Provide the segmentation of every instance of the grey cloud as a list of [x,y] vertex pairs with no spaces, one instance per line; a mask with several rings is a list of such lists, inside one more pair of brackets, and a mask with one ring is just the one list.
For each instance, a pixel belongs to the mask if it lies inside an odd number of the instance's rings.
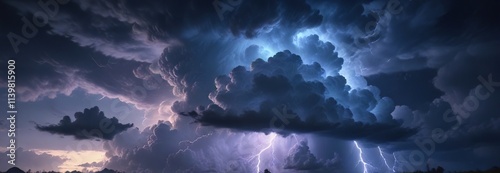
[[[38,153],[32,150],[28,150],[21,148],[17,148],[15,153],[16,155],[16,166],[21,168],[25,170],[31,169],[32,170],[58,170],[58,168],[62,163],[66,161],[66,159],[43,152]],[[0,158],[2,162],[0,164],[0,170],[7,170],[13,166],[6,162],[11,159],[6,155],[11,152],[7,151],[6,152],[2,152],[2,156]]]
[[[93,52],[91,48],[83,48],[68,40],[62,37],[45,33],[43,28],[41,28],[36,38],[25,47],[26,51],[22,51],[14,57],[21,57],[24,59],[21,64],[16,67],[16,74],[23,76],[16,81],[18,85],[17,89],[20,101],[37,101],[47,98],[54,98],[60,95],[70,95],[76,88],[81,88],[92,94],[100,94],[112,98],[118,98],[122,101],[133,104],[141,108],[147,108],[159,103],[171,97],[171,87],[158,75],[149,73],[141,78],[136,77],[132,70],[141,66],[145,66],[149,63],[144,63],[113,58],[105,56],[97,52]],[[45,40],[50,40],[51,44],[47,44]],[[31,57],[26,59],[23,57]],[[66,51],[59,51],[63,49]]]
[[[141,131],[137,129],[132,129],[118,135],[112,140],[106,141],[105,145],[106,155],[109,159],[105,164],[106,167],[118,170],[143,172],[144,171],[162,172],[163,171],[192,172],[202,172],[206,171],[227,172],[227,170],[244,170],[238,162],[231,161],[234,167],[224,164],[229,162],[228,158],[234,157],[234,151],[230,151],[231,147],[222,144],[239,138],[239,136],[230,136],[226,134],[217,134],[198,136],[192,130],[186,131],[181,131],[171,128],[171,124],[167,122],[158,122],[158,123]],[[198,138],[195,142],[188,142]],[[207,131],[202,129],[200,131]]]
[[[266,1],[268,0],[260,0],[256,1],[242,1],[242,2],[231,16],[229,23],[231,31],[235,36],[244,35],[245,37],[252,38],[262,33],[277,32],[283,32],[282,28],[291,29],[297,31],[302,29],[314,27],[319,25],[323,19],[318,10],[312,9],[304,0],[294,0],[290,1],[276,0]],[[294,32],[286,30],[288,32]]]
[[120,133],[133,126],[133,124],[123,124],[119,123],[117,118],[106,118],[104,114],[97,106],[89,109],[86,109],[82,112],[77,112],[74,114],[75,120],[71,122],[71,118],[68,116],[64,116],[62,120],[56,125],[46,125],[48,126],[38,125],[36,126],[37,130],[48,132],[54,134],[59,134],[63,135],[72,136],[79,140],[86,139],[98,139],[111,140],[116,134]]
[[[129,171],[146,171],[161,172],[164,168],[168,156],[177,151],[177,142],[179,139],[179,132],[173,129],[167,124],[160,122],[157,124],[144,130],[139,135],[137,129],[117,136],[117,138],[107,142],[106,147],[107,151],[106,155],[110,159],[105,163],[105,167],[118,170]],[[124,143],[120,142],[127,139],[138,139],[134,141]]]
[[[358,89],[350,91],[344,81],[340,80],[336,81],[336,78],[343,78],[340,76],[323,78],[319,76],[314,77],[324,80],[305,80],[301,75],[304,68],[317,65],[305,65],[299,56],[287,51],[277,53],[266,61],[258,59],[252,63],[251,70],[247,71],[244,67],[236,67],[229,75],[216,78],[215,83],[217,89],[209,95],[214,104],[209,105],[206,109],[201,107],[196,111],[185,113],[183,115],[194,118],[195,122],[205,126],[212,126],[247,131],[253,131],[269,133],[274,131],[286,135],[292,133],[316,133],[346,139],[363,139],[375,142],[393,141],[405,139],[415,133],[415,129],[401,128],[400,123],[393,119],[390,113],[395,109],[391,99],[379,97],[376,89]],[[280,110],[284,108],[282,113],[290,115],[294,114],[299,115],[294,117],[286,117],[288,121],[284,129],[279,129],[280,125],[273,124],[272,120],[275,115],[272,108]],[[341,92],[336,94],[328,91]]]
[[311,153],[311,152],[307,143],[307,141],[300,141],[302,142],[296,144],[293,148],[290,149],[290,151],[289,155],[285,158],[284,167],[285,169],[304,170],[311,170],[326,169],[330,167],[333,167],[336,163],[337,165],[337,159],[339,158],[334,158],[327,160],[323,160],[317,159],[315,155]]

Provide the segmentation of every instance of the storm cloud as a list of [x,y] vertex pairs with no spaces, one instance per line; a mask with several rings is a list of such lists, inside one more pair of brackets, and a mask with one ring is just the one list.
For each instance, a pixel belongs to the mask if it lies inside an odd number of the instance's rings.
[[[376,93],[368,89],[358,89],[351,91],[342,76],[329,76],[323,77],[324,71],[319,64],[303,64],[300,56],[293,54],[289,51],[279,52],[266,61],[258,59],[252,63],[250,71],[241,66],[233,69],[228,76],[220,76],[216,78],[215,83],[217,89],[211,93],[209,97],[214,102],[205,109],[199,106],[199,111],[184,113],[185,116],[193,117],[197,123],[207,126],[221,127],[246,131],[253,131],[269,133],[276,132],[285,135],[293,133],[313,133],[348,139],[363,139],[374,142],[389,142],[395,140],[402,140],[416,133],[416,129],[402,128],[400,122],[392,118],[390,114],[394,109],[392,101],[387,98],[382,98]],[[305,79],[301,74],[307,74]]]
[[[30,169],[33,170],[57,170],[59,165],[60,167],[66,159],[56,156],[47,153],[42,151],[40,152],[32,150],[29,150],[21,148],[17,148],[15,152],[16,156],[16,166],[26,170]],[[9,169],[12,165],[8,164],[10,158],[6,157],[2,157],[0,165],[0,170],[5,170]],[[10,154],[10,151],[0,153],[4,155]]]
[[[451,170],[484,169],[498,164],[499,140],[492,137],[500,135],[498,111],[499,51],[498,1],[445,0],[441,1],[382,0],[354,1],[283,0],[231,1],[161,1],[139,2],[126,0],[117,2],[85,1],[72,1],[59,8],[59,13],[48,20],[47,26],[39,28],[37,36],[22,44],[18,53],[14,53],[8,41],[0,42],[1,60],[13,57],[19,59],[16,91],[20,102],[38,103],[48,99],[57,100],[61,95],[70,96],[79,88],[90,94],[97,94],[131,104],[144,111],[146,120],[151,113],[155,116],[153,125],[135,128],[130,124],[122,124],[115,118],[108,118],[96,107],[75,114],[76,121],[65,115],[59,124],[37,125],[37,129],[54,134],[72,136],[77,139],[103,139],[106,159],[101,166],[129,172],[254,172],[265,168],[275,172],[348,172],[362,172],[362,166],[353,167],[359,160],[351,141],[358,141],[368,162],[373,165],[382,165],[380,155],[385,156],[395,167],[408,166],[400,172],[426,168],[426,164],[447,166]],[[3,35],[13,32],[19,34],[24,24],[20,17],[30,18],[41,9],[35,2],[5,1],[0,12],[7,20],[0,30]],[[420,141],[434,142],[433,133],[437,131],[446,131],[446,141],[435,144],[435,150],[416,163],[406,162],[414,152],[423,152]],[[101,119],[116,127],[109,134],[99,130]],[[257,163],[258,152],[263,153],[260,168]],[[81,130],[89,130],[90,135],[83,134]],[[307,144],[296,139],[307,138]],[[377,147],[382,148],[383,154],[378,154]],[[481,162],[471,164],[470,158]],[[262,151],[268,145],[272,151]]]
[[285,159],[284,168],[286,169],[305,170],[312,170],[323,169],[329,167],[331,167],[335,165],[338,158],[333,158],[329,160],[320,160],[315,157],[311,152],[307,143],[307,141],[301,141],[301,142],[297,144],[292,148],[290,153]]
[[119,123],[117,118],[106,118],[104,114],[97,106],[89,109],[86,109],[82,112],[76,112],[74,115],[75,120],[71,122],[71,118],[68,116],[64,116],[62,120],[58,124],[52,125],[37,125],[36,128],[41,131],[68,136],[72,136],[76,139],[80,140],[85,139],[98,139],[111,140],[115,135],[124,131],[133,126],[133,124],[123,124]]

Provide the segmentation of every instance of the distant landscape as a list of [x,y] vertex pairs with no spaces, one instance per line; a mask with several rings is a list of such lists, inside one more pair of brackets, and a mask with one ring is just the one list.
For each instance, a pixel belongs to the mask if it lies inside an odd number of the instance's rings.
[[[62,173],[64,172],[52,171],[33,171],[29,170],[27,171],[23,171],[22,169],[15,167],[13,167],[11,168],[5,172],[0,172],[1,173]],[[121,172],[105,168],[106,169],[100,170],[102,171],[92,172],[95,173],[124,173],[122,172]],[[84,172],[78,171],[67,171],[63,173],[82,173]]]
[[[429,169],[425,171],[405,172],[406,173],[443,173],[447,172],[452,173],[500,173],[500,168],[498,167],[494,167],[483,171],[479,170],[461,171],[462,172],[454,171],[447,171],[443,168],[439,166],[440,167],[434,168],[427,168]],[[1,173],[62,173],[64,172],[50,171],[36,171],[34,172],[30,170],[26,171],[24,171],[16,167],[12,167],[14,168],[11,168],[5,172],[0,172]],[[110,169],[104,168],[104,169],[100,171],[94,172],[92,173],[123,173],[125,172],[121,172]],[[78,171],[67,171],[63,173],[82,173],[84,172]],[[265,168],[264,173],[272,173],[272,172]]]
[[443,173],[447,172],[452,173],[500,173],[500,168],[498,167],[494,167],[487,170],[482,170],[484,171],[479,170],[461,171],[447,171],[442,167],[438,166],[437,168],[431,168],[433,169],[428,168],[428,170],[424,171],[407,172],[410,173]]

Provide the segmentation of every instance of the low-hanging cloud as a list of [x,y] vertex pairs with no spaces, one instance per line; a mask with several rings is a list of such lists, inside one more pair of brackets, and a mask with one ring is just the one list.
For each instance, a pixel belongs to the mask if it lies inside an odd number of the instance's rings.
[[71,118],[68,116],[64,116],[62,120],[58,124],[45,126],[36,124],[36,127],[38,130],[61,135],[72,136],[76,139],[80,140],[85,139],[98,139],[111,140],[115,135],[124,131],[133,126],[133,124],[123,124],[119,123],[117,118],[106,118],[104,114],[97,106],[89,109],[86,109],[82,112],[77,112],[74,114],[75,120],[71,122]]

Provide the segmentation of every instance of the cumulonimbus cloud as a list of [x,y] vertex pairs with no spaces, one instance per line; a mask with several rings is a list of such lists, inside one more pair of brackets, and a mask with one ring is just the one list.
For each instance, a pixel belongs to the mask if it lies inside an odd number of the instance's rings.
[[82,112],[77,112],[74,114],[75,120],[71,122],[71,118],[68,116],[64,116],[62,120],[57,124],[49,125],[45,126],[36,124],[36,127],[38,130],[61,135],[72,136],[76,139],[82,140],[83,139],[98,139],[111,140],[115,135],[124,131],[133,126],[133,124],[123,124],[119,123],[117,118],[106,118],[104,114],[97,106],[89,109],[86,109]]
[[[351,91],[345,81],[334,79],[343,77],[338,75],[323,77],[324,71],[319,64],[303,64],[300,56],[293,54],[289,51],[278,52],[278,53],[266,61],[258,59],[253,62],[250,71],[241,66],[233,69],[229,76],[220,76],[214,81],[217,89],[208,96],[214,102],[206,108],[199,107],[197,111],[188,112],[181,114],[192,118],[202,125],[246,131],[264,132],[266,133],[275,132],[285,135],[293,133],[311,133],[346,139],[362,139],[377,143],[384,142],[402,140],[416,133],[416,129],[400,127],[402,123],[392,118],[390,114],[395,108],[390,98],[382,98],[376,93],[368,89],[355,89]],[[302,77],[304,73],[308,74],[308,78]],[[295,117],[288,117],[291,113]],[[282,115],[277,115],[276,110]],[[282,119],[277,121],[277,116]]]

